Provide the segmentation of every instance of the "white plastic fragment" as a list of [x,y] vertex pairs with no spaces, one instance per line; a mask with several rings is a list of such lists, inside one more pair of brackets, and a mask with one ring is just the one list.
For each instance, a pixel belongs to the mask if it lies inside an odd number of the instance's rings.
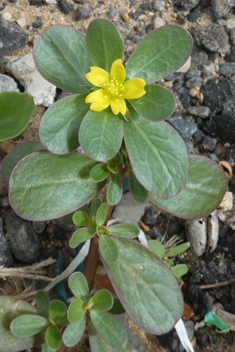
[[144,232],[140,229],[139,228],[140,234],[139,232],[138,238],[140,242],[143,246],[148,247],[147,240]]
[[190,341],[188,337],[187,331],[183,322],[181,318],[176,324],[175,327],[177,333],[184,348],[187,352],[195,352]]
[[217,214],[217,212],[216,210],[210,214],[207,219],[207,247],[209,252],[213,252],[217,246],[218,241],[219,237],[219,222]]
[[207,229],[206,222],[204,218],[200,219],[194,220],[187,220],[185,221],[186,231],[187,240],[189,241],[191,245],[191,249],[197,256],[201,256],[204,252],[206,248],[207,236]]

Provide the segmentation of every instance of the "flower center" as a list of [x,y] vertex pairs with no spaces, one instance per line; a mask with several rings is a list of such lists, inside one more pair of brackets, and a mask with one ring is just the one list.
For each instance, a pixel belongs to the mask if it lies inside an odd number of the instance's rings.
[[125,89],[123,84],[119,83],[115,77],[113,77],[110,81],[110,82],[104,84],[103,87],[104,89],[108,94],[104,96],[104,98],[108,99],[108,95],[111,95],[111,98],[114,98],[118,103],[118,98],[121,98],[123,93]]

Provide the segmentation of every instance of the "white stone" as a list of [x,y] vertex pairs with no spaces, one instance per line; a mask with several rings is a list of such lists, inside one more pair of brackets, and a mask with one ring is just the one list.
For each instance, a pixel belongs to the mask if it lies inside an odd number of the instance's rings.
[[17,22],[20,27],[24,29],[24,28],[26,24],[26,20],[25,13],[22,11],[21,11],[15,7],[11,7],[9,10],[9,12],[4,12],[2,16],[5,20],[9,20]]
[[7,20],[11,20],[12,17],[10,13],[8,12],[4,12],[2,16],[3,19]]
[[217,211],[216,210],[210,214],[207,219],[207,247],[209,252],[214,252],[215,248],[216,249],[219,237],[219,220],[217,215]]
[[155,29],[162,26],[166,24],[165,20],[160,17],[155,17],[153,22],[154,26]]
[[229,29],[231,29],[235,28],[235,15],[230,14],[230,18],[226,21],[226,27]]
[[19,90],[17,86],[17,84],[13,78],[8,76],[4,74],[0,74],[0,92],[11,91],[18,91],[19,93]]
[[206,248],[207,238],[207,228],[205,219],[203,218],[204,219],[192,220],[187,220],[185,221],[186,231],[187,240],[189,241],[191,245],[191,249],[197,256],[201,256],[204,252]]
[[187,73],[191,66],[191,56],[190,56],[182,67],[181,67],[175,72]]
[[32,54],[28,54],[23,57],[16,57],[12,59],[8,62],[6,66],[7,70],[11,72],[11,73],[24,87],[26,92],[32,95],[34,99],[36,106],[43,106],[48,107],[53,104],[56,93],[56,87],[44,79],[40,74],[36,68],[33,59]]

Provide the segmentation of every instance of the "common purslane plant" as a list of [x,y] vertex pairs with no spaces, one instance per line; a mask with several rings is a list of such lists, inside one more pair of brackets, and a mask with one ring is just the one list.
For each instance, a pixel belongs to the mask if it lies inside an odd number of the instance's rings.
[[[3,352],[13,352],[46,341],[42,352],[58,350],[62,342],[69,347],[80,341],[86,322],[88,326],[90,343],[93,352],[113,351],[126,352],[133,350],[126,340],[125,332],[119,323],[111,316],[113,301],[112,295],[106,290],[100,290],[91,297],[89,291],[92,287],[98,263],[101,260],[122,305],[131,318],[143,329],[152,334],[162,334],[172,329],[182,315],[183,300],[179,285],[173,274],[178,278],[186,271],[186,267],[168,269],[175,264],[167,257],[172,255],[159,245],[150,241],[147,249],[136,240],[139,233],[138,227],[130,224],[106,225],[114,206],[119,203],[122,197],[124,179],[128,177],[130,192],[136,201],[144,202],[148,199],[161,208],[181,218],[192,219],[206,217],[220,204],[226,189],[226,178],[223,171],[216,163],[202,156],[190,155],[184,142],[177,132],[164,120],[174,112],[175,100],[171,92],[156,82],[178,69],[186,62],[192,50],[192,38],[186,30],[176,25],[163,26],[149,33],[139,44],[129,59],[125,68],[122,61],[124,50],[123,42],[116,27],[107,20],[97,19],[91,23],[87,30],[86,36],[69,26],[57,25],[45,30],[35,41],[33,54],[38,71],[49,81],[72,94],[56,102],[45,112],[40,125],[40,142],[26,142],[18,145],[2,162],[2,177],[9,190],[10,205],[23,218],[35,221],[43,221],[57,218],[72,221],[78,227],[70,239],[70,246],[75,247],[87,240],[91,241],[84,274],[74,273],[69,279],[69,285],[75,297],[66,314],[65,306],[55,301],[50,303],[44,293],[39,293],[43,304],[37,296],[37,304],[41,314],[32,307],[40,322],[33,334],[28,329],[27,342],[23,345],[19,330],[34,320],[26,308],[12,316],[7,329],[0,324],[5,341],[0,348]],[[107,184],[107,188],[104,200],[94,197]],[[20,349],[6,342],[9,335],[13,341],[19,341]],[[94,198],[90,212],[80,208]],[[176,255],[189,247],[186,244],[172,252]],[[67,319],[65,331],[61,323],[62,318]]]

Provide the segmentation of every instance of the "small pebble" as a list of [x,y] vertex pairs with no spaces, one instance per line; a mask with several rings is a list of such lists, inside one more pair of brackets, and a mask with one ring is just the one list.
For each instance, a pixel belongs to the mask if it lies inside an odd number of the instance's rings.
[[91,15],[90,11],[86,8],[83,6],[78,6],[77,10],[76,8],[75,20],[79,21],[89,18]]

